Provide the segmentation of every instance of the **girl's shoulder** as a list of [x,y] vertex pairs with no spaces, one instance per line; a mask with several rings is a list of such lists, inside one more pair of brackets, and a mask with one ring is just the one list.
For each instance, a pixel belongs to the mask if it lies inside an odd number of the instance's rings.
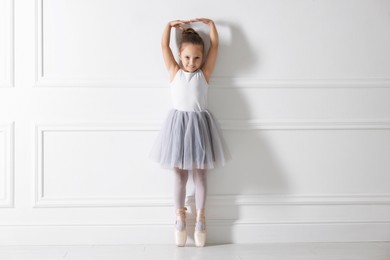
[[200,75],[208,86],[209,84],[209,83],[202,69],[199,69],[200,72],[199,73]]
[[170,83],[172,83],[175,79],[176,78],[177,78],[179,74],[180,74],[182,69],[180,67],[176,70],[171,72],[173,73],[170,74]]

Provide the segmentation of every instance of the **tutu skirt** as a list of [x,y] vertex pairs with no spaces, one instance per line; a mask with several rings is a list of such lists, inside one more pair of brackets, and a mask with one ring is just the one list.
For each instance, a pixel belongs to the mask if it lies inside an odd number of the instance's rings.
[[187,111],[180,111],[173,108],[169,113],[160,131],[150,154],[151,159],[161,164],[162,168],[176,168],[189,170],[196,169],[211,169],[220,166],[224,166],[227,160],[231,159],[229,151],[227,147],[220,128],[218,124],[214,119],[212,115],[207,109],[199,112]]

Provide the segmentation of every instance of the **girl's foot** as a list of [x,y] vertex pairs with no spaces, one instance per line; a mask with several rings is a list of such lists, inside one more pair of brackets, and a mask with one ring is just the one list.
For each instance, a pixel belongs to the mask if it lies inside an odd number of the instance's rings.
[[176,210],[176,219],[174,232],[175,238],[175,242],[177,246],[181,247],[185,246],[187,238],[186,225],[186,212],[187,208],[184,207]]
[[198,247],[202,247],[205,245],[206,239],[206,229],[205,214],[204,209],[200,209],[202,210],[197,210],[196,222],[194,235],[195,245]]

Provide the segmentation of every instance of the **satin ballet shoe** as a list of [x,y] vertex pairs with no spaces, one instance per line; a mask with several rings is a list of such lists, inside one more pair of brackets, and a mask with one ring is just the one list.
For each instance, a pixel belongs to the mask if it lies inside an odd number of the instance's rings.
[[206,238],[206,229],[205,214],[204,209],[200,210],[197,210],[196,222],[194,236],[195,245],[198,247],[203,247],[205,246]]
[[175,244],[180,247],[181,247],[185,246],[187,238],[186,225],[186,212],[187,208],[184,207],[176,210],[176,219],[174,232],[175,240]]

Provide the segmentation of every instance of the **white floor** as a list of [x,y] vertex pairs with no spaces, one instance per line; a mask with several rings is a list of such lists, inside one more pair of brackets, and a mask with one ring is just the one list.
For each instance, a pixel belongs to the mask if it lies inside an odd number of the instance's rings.
[[390,260],[390,242],[371,242],[369,243],[305,243],[251,244],[239,244],[209,245],[203,248],[198,248],[190,246],[182,248],[178,248],[172,245],[132,245],[110,246],[0,246],[0,259],[3,260],[49,260],[63,259],[76,260],[98,260],[102,259],[113,260],[135,260],[139,259],[146,260],[176,260],[180,259],[187,260],[206,259],[215,260],[219,259],[228,260],[319,260]]

